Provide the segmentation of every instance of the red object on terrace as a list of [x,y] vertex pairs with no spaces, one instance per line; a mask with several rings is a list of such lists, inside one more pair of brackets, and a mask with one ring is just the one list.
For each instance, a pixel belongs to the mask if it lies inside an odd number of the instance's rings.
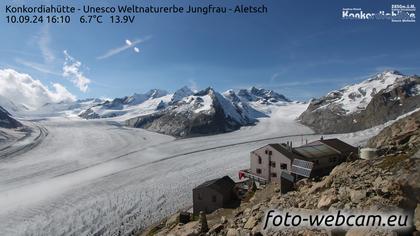
[[245,173],[243,171],[239,171],[238,176],[239,174],[239,178],[240,180],[245,177]]

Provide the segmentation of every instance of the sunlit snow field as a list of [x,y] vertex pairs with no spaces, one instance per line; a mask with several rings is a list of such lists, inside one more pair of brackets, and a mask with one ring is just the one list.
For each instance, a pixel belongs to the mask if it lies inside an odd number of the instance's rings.
[[[38,120],[29,123],[46,129],[46,135],[38,145],[22,153],[0,159],[0,235],[89,235],[97,233],[108,235],[120,232],[125,233],[140,229],[178,210],[192,205],[192,189],[204,181],[225,175],[236,178],[238,170],[248,167],[250,151],[268,143],[292,141],[296,145],[300,145],[304,139],[313,140],[319,138],[308,128],[299,124],[294,120],[306,109],[307,104],[293,104],[274,108],[270,118],[262,118],[257,125],[244,127],[237,131],[220,135],[183,139],[179,139],[138,129],[124,127],[112,120],[88,121],[73,117],[58,117]],[[363,143],[366,139],[380,131],[381,126],[366,131],[335,136],[355,145]]]

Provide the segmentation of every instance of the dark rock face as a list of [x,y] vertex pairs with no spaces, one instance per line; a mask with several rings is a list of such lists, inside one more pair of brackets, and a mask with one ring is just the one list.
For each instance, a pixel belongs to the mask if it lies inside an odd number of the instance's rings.
[[84,111],[79,114],[79,117],[81,117],[85,119],[97,119],[102,118],[90,108]]
[[[343,91],[335,91],[330,93],[326,96],[312,101],[305,112],[301,114],[299,118],[300,122],[312,128],[319,133],[338,133],[353,132],[373,127],[394,119],[419,107],[420,101],[420,94],[418,90],[420,85],[420,78],[416,76],[406,77],[396,80],[395,84],[391,85],[387,88],[372,94],[371,100],[366,107],[356,112],[348,113],[343,109],[341,105],[333,102],[343,96]],[[353,93],[349,95],[360,96],[362,95]]]
[[196,94],[194,106],[203,102],[203,100],[200,96],[210,95],[212,102],[211,109],[205,112],[195,112],[194,109],[180,109],[184,104],[177,104],[177,106],[171,106],[164,110],[148,115],[142,116],[127,120],[126,124],[133,127],[142,128],[152,131],[179,137],[184,137],[196,135],[213,134],[231,131],[239,128],[245,124],[253,124],[254,120],[248,120],[241,122],[230,117],[226,113],[218,95],[219,95],[211,89],[206,89]]
[[3,128],[17,128],[22,126],[22,124],[16,120],[12,118],[10,114],[3,108],[0,105],[0,127]]

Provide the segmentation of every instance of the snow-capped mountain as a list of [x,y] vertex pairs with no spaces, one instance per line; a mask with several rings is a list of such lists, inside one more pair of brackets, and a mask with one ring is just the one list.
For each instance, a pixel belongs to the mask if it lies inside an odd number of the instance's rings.
[[33,111],[20,112],[19,115],[25,117],[42,117],[65,116],[78,116],[79,113],[95,105],[104,103],[105,101],[104,99],[92,98],[86,98],[88,99],[83,99],[72,101],[64,101],[57,103],[46,103],[37,109]]
[[183,137],[191,135],[210,134],[231,131],[239,128],[244,125],[249,125],[256,122],[255,118],[249,117],[247,113],[237,109],[232,103],[219,93],[210,88],[204,90],[189,96],[186,96],[174,104],[161,111],[148,115],[142,116],[127,120],[127,125],[135,127],[144,128],[153,131],[166,134]]
[[391,71],[389,70],[375,75],[360,83],[346,86],[341,89],[329,92],[326,96],[311,101],[307,109],[299,118],[302,123],[311,127],[317,131],[327,133],[351,132],[372,127],[383,123],[418,108],[420,103],[420,77],[416,76],[406,76],[397,71]]
[[117,98],[94,105],[83,111],[78,115],[81,117],[87,119],[109,118],[114,117],[122,117],[122,119],[125,119],[141,115],[149,114],[166,107],[173,97],[174,96],[163,90],[153,89],[144,94],[135,94],[131,96],[127,96],[122,98]]
[[189,96],[194,94],[194,93],[191,89],[186,86],[185,86],[178,90],[174,93],[170,102],[171,104],[175,104],[181,100],[185,97]]
[[129,97],[119,98],[96,105],[80,113],[80,117],[87,119],[92,119],[118,117],[117,119],[126,121],[129,126],[145,128],[157,132],[183,137],[188,135],[218,133],[233,130],[245,125],[250,125],[256,123],[258,118],[268,116],[272,106],[286,105],[289,101],[285,97],[270,90],[258,89],[254,87],[247,90],[239,90],[243,96],[237,95],[233,90],[229,90],[221,94],[210,88],[195,93],[187,87],[183,87],[172,94],[170,94],[162,90],[152,90],[145,94],[136,94]]
[[135,93],[134,95],[127,97],[125,97],[120,103],[119,101],[117,102],[123,105],[135,105],[140,104],[146,101],[146,100],[159,98],[167,95],[168,93],[167,91],[163,90],[155,89],[153,89],[144,94],[139,94]]
[[[280,94],[272,90],[268,90],[263,88],[252,87],[248,89],[242,89],[238,91],[237,95],[238,99],[236,97],[235,99],[240,101],[239,105],[242,105],[245,110],[248,110],[253,113],[257,110],[258,114],[253,115],[259,117],[263,114],[268,115],[272,112],[271,106],[286,105],[292,101]],[[228,91],[223,94],[229,93],[229,89]],[[231,97],[229,94],[227,97]]]
[[10,113],[2,107],[0,105],[0,128],[14,128],[21,127],[22,125],[22,124],[13,118],[12,118]]
[[2,107],[13,115],[16,115],[22,113],[20,112],[25,112],[29,110],[25,105],[21,104],[17,104],[12,101],[9,99],[5,98],[5,97],[0,95],[0,106]]
[[376,75],[360,83],[352,85],[346,86],[339,90],[330,92],[326,96],[326,105],[336,105],[341,107],[346,114],[363,111],[367,106],[375,95],[379,92],[389,87],[392,88],[392,86],[397,86],[397,80],[404,77],[400,72],[396,71],[386,71]]
[[239,90],[238,95],[240,97],[248,101],[255,101],[266,104],[269,103],[286,102],[290,102],[290,100],[286,98],[286,97],[271,90],[262,89],[262,88],[251,87],[250,89],[243,89]]

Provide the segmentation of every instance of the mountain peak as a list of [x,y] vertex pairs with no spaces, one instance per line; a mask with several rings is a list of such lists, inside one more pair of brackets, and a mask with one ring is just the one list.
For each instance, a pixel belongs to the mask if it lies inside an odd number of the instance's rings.
[[175,91],[175,93],[180,92],[193,93],[193,92],[188,86],[184,86],[179,89]]
[[224,96],[234,102],[240,102],[240,98],[236,95],[235,91],[231,89],[228,90],[223,93],[223,97]]
[[253,101],[272,102],[277,102],[281,101],[286,102],[290,102],[289,98],[288,100],[284,95],[279,94],[275,91],[262,88],[258,88],[254,86],[253,86],[247,90],[243,89],[239,90],[238,95],[239,96],[249,101]]
[[387,70],[382,71],[384,72],[378,73],[378,75],[383,75],[381,76],[388,75],[394,75],[403,76],[403,75],[400,71],[396,70],[392,70],[390,69],[388,70]]
[[177,90],[173,95],[170,103],[173,104],[183,99],[183,98],[194,94],[194,93],[189,87],[185,86],[183,86],[183,87]]
[[146,94],[146,95],[150,100],[150,98],[154,99],[152,98],[157,98],[162,97],[167,95],[169,93],[165,90],[157,89],[153,89],[149,90]]
[[214,89],[211,87],[207,87],[207,88],[196,93],[194,95],[198,96],[211,95],[215,93],[216,93]]

